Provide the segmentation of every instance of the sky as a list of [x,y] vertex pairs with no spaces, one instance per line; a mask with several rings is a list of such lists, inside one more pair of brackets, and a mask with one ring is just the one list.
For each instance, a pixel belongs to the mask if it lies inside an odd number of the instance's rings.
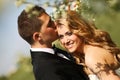
[[[29,44],[26,42],[19,36],[17,28],[17,20],[18,16],[21,12],[25,6],[16,7],[14,3],[16,1],[12,0],[0,0],[0,76],[9,74],[10,73],[15,71],[16,69],[16,63],[18,60],[20,55],[29,56],[30,56],[29,52],[29,48],[30,48]],[[52,12],[51,8],[47,8],[46,10],[49,14],[50,13]],[[43,1],[47,1],[45,0],[40,0]],[[4,2],[5,4],[2,3]],[[49,0],[51,1],[53,0]]]
[[[17,28],[17,20],[18,16],[21,12],[25,6],[16,7],[14,3],[14,0],[6,0],[6,1],[4,0],[5,4],[4,3],[2,9],[4,10],[0,10],[0,76],[2,75],[6,75],[10,73],[11,72],[16,70],[16,62],[17,62],[20,55],[29,56],[30,56],[29,52],[29,48],[30,48],[29,44],[26,42],[19,36]],[[51,10],[50,9],[49,7],[47,10],[47,11],[49,14]]]

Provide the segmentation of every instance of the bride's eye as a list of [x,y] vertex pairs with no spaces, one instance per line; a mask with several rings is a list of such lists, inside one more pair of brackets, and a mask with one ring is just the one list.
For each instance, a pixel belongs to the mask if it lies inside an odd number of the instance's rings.
[[66,34],[66,35],[71,36],[73,33],[70,31],[69,30]]
[[59,40],[60,39],[63,39],[64,36],[62,35],[58,35]]

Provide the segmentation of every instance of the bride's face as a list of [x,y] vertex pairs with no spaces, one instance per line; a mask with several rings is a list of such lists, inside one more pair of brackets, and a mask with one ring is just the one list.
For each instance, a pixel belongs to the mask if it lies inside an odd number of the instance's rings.
[[61,20],[60,24],[57,24],[57,28],[59,39],[62,45],[71,53],[77,52],[81,49],[80,48],[82,42],[80,38],[72,32],[70,30],[67,24],[66,20]]

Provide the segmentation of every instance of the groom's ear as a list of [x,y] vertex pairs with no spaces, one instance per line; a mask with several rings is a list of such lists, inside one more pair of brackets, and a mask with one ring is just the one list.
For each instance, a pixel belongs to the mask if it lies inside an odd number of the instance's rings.
[[41,39],[40,33],[39,32],[35,32],[33,35],[33,40],[36,41],[40,41]]

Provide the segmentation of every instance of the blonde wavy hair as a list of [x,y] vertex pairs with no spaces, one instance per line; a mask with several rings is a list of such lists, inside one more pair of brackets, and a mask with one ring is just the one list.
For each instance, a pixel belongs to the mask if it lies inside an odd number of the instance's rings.
[[109,34],[109,33],[106,32],[96,28],[96,27],[93,22],[91,22],[82,17],[82,16],[75,11],[70,10],[65,12],[67,13],[63,15],[65,16],[58,17],[60,18],[56,20],[58,20],[62,18],[66,19],[66,20],[68,24],[69,29],[75,34],[84,40],[85,44],[87,44],[100,47],[106,49],[107,51],[108,49],[110,53],[114,54],[119,64],[120,62],[120,48],[117,47],[117,46],[112,40]]

